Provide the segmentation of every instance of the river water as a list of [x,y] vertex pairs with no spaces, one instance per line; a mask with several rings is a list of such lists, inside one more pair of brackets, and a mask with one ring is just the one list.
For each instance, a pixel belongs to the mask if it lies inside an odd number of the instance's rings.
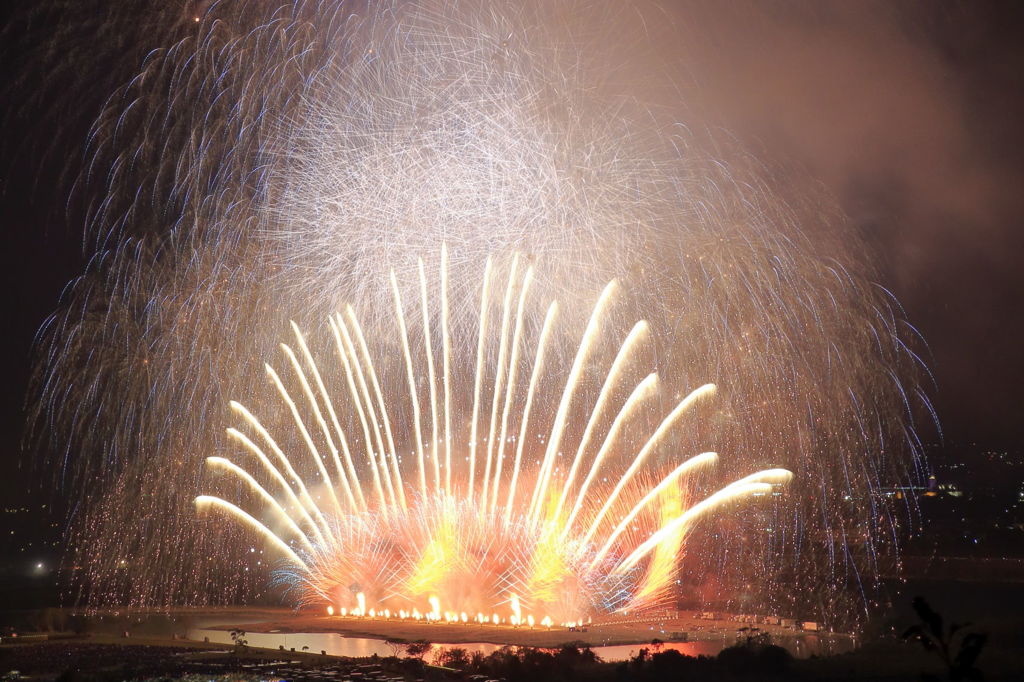
[[[344,636],[338,633],[263,633],[247,632],[245,636],[248,646],[269,649],[284,647],[285,651],[307,652],[349,657],[396,656],[396,648],[380,639]],[[780,643],[798,657],[807,657],[813,654],[822,655],[838,653],[851,648],[849,642],[813,635],[788,638]],[[714,656],[734,641],[725,639],[686,642],[666,642],[660,647],[661,651],[672,649],[688,656]],[[601,659],[612,662],[628,660],[636,655],[642,647],[650,649],[650,644],[631,644],[627,645],[597,646],[590,647]],[[486,655],[500,649],[501,645],[482,642],[466,643],[434,643],[424,660],[431,661],[440,649],[461,648],[470,653],[479,652]],[[188,631],[188,638],[197,641],[208,641],[212,643],[233,644],[229,630],[194,628]]]

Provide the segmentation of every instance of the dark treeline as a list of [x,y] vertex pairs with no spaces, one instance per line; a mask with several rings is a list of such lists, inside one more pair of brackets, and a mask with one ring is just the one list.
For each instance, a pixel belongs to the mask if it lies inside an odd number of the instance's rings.
[[789,668],[791,656],[784,648],[771,644],[766,637],[750,636],[723,650],[717,657],[687,656],[675,650],[662,650],[662,644],[655,639],[649,647],[641,648],[636,656],[625,662],[605,663],[586,645],[566,644],[554,651],[506,647],[487,655],[477,652],[472,654],[461,648],[446,649],[436,657],[434,664],[509,682],[555,682],[577,680],[637,680],[654,682],[664,680],[716,680],[724,677],[741,676],[773,677],[784,674]]

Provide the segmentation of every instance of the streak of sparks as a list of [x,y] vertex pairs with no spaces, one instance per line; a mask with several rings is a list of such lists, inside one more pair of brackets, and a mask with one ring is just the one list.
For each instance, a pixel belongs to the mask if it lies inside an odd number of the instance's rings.
[[[509,265],[498,335],[498,362],[493,381],[484,475],[471,484],[468,465],[449,469],[451,458],[441,459],[437,444],[454,441],[450,432],[438,433],[439,422],[425,270],[419,270],[424,344],[420,363],[427,367],[425,388],[415,380],[423,370],[413,359],[399,288],[393,272],[390,277],[412,413],[419,489],[407,507],[399,473],[387,502],[367,509],[355,501],[367,499],[364,491],[347,489],[343,508],[313,436],[279,376],[268,364],[268,373],[293,416],[293,424],[315,464],[316,488],[327,488],[328,508],[307,493],[298,498],[281,471],[261,457],[262,472],[278,483],[279,494],[272,494],[247,471],[224,457],[209,457],[206,463],[244,482],[260,512],[255,515],[218,496],[202,495],[195,499],[199,508],[216,508],[260,534],[287,562],[281,572],[296,591],[300,603],[347,610],[358,615],[425,610],[429,618],[450,620],[458,613],[490,613],[494,619],[517,623],[532,617],[539,622],[571,622],[618,608],[641,609],[670,599],[676,559],[688,529],[698,517],[735,500],[769,492],[790,480],[791,472],[781,469],[760,470],[690,505],[686,476],[718,461],[716,453],[702,453],[684,460],[649,488],[634,485],[637,474],[655,469],[648,459],[697,401],[714,393],[710,383],[691,391],[659,424],[624,470],[616,466],[627,446],[619,439],[623,425],[656,408],[649,399],[659,386],[657,373],[648,374],[623,403],[575,496],[571,511],[563,515],[563,506],[603,410],[647,335],[645,323],[635,324],[613,360],[567,473],[559,474],[570,403],[577,393],[582,375],[601,366],[592,357],[617,284],[608,284],[597,301],[562,389],[558,411],[545,438],[544,455],[535,469],[522,476],[522,440],[518,445],[505,505],[499,507],[501,472],[520,362],[519,354],[533,269],[529,267],[519,279],[518,257]],[[285,344],[280,345],[308,398],[309,410],[333,456],[342,486],[349,486],[321,408],[294,352]],[[329,414],[339,414],[301,331],[292,326]],[[430,467],[426,466],[418,406],[425,392],[431,405]],[[534,371],[518,423],[524,437],[539,372]],[[538,345],[536,371],[552,330],[555,306],[550,304]],[[310,521],[310,508],[322,522],[314,544],[299,525]],[[345,403],[357,406],[367,396],[350,381]],[[285,523],[279,535],[257,516]],[[297,487],[295,464],[286,456],[285,469]],[[452,495],[451,480],[464,481],[461,495]],[[638,565],[654,551],[655,556],[644,569]],[[487,382],[478,376],[472,385],[482,387]],[[480,328],[488,327],[482,310]],[[447,278],[442,259],[441,280]]]

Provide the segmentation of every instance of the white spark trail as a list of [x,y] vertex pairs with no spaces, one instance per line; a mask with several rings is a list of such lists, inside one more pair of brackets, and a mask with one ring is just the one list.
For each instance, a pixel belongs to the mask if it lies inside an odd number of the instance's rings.
[[491,404],[491,411],[488,434],[486,466],[483,481],[481,502],[486,508],[489,495],[489,489],[491,480],[492,461],[494,454],[498,410],[503,383],[505,379],[508,348],[508,338],[511,314],[511,304],[515,287],[518,262],[518,253],[513,259],[509,272],[506,290],[503,300],[499,340],[499,352],[496,367],[496,373]]
[[[304,371],[293,350],[286,344],[281,343],[280,346],[287,356],[292,367],[298,377],[305,396],[312,410],[337,467],[339,479],[347,494],[352,509],[355,509],[355,500],[347,479],[341,469],[338,451],[331,437],[330,430],[323,417],[318,402],[315,397]],[[337,497],[333,480],[330,476],[318,448],[313,447],[312,451],[319,462],[318,466],[328,488],[336,510],[341,514],[341,504]],[[310,437],[308,443],[312,443],[312,437],[307,430],[306,435]]]
[[632,356],[634,348],[646,337],[649,327],[645,321],[639,321],[634,325],[617,354],[607,375],[589,419],[583,436],[578,447],[569,472],[565,480],[560,498],[554,513],[556,518],[560,515],[568,495],[574,483],[578,468],[583,460],[583,456],[590,442],[593,433],[603,414],[606,405],[618,383],[619,378]]
[[587,496],[588,490],[601,469],[607,455],[617,442],[620,433],[629,419],[641,403],[652,395],[658,386],[658,378],[656,373],[651,373],[638,384],[618,412],[608,432],[602,445],[592,463],[589,472],[576,496],[576,500],[563,528],[562,535],[563,539],[568,536]]
[[451,452],[451,393],[450,378],[451,370],[450,366],[451,344],[449,326],[448,273],[448,252],[446,243],[442,243],[440,268],[441,276],[442,335],[443,353],[444,399],[444,430],[445,452],[445,491],[450,495],[452,491],[451,482],[452,469]]
[[538,518],[544,501],[544,497],[551,477],[551,470],[558,455],[568,411],[592,345],[599,331],[601,315],[618,286],[615,279],[607,284],[595,305],[575,358],[566,383],[552,429],[544,459],[539,474],[539,479],[535,488],[528,516],[534,523]]
[[407,380],[410,393],[410,401],[413,409],[414,423],[414,434],[421,494],[426,495],[427,488],[420,406],[410,350],[400,291],[394,271],[392,270],[390,275],[395,307],[405,361]]
[[697,400],[712,394],[715,390],[714,384],[705,384],[692,392],[678,404],[674,410],[665,418],[658,428],[641,449],[630,466],[622,476],[611,493],[607,495],[605,503],[592,521],[590,528],[584,536],[584,542],[589,542],[598,528],[604,517],[615,502],[623,489],[641,467],[649,454],[654,451],[661,439],[670,432],[674,425],[689,409]]
[[222,468],[232,473],[246,483],[250,489],[257,493],[264,503],[279,519],[283,521],[311,555],[317,552],[307,536],[296,523],[292,517],[283,507],[278,500],[261,485],[246,471],[226,458],[218,457],[208,457],[206,461],[207,465],[213,468]]
[[634,506],[609,535],[605,543],[596,553],[588,566],[588,570],[593,570],[603,560],[618,538],[629,526],[639,513],[670,486],[675,484],[683,475],[689,473],[696,468],[710,465],[716,463],[718,459],[717,454],[713,452],[705,452],[690,458],[683,462],[667,475],[641,499]]
[[388,442],[392,472],[403,508],[406,506],[403,479],[397,456],[397,451],[392,432],[390,420],[374,363],[366,342],[361,325],[351,305],[347,305],[346,312],[349,322],[354,331],[363,362],[369,371],[370,378],[384,427],[384,432]]
[[533,277],[533,268],[529,267],[526,272],[521,287],[516,314],[516,320],[512,340],[512,348],[507,370],[508,382],[506,390],[496,457],[494,480],[491,504],[491,512],[495,511],[499,494],[499,485],[504,462],[509,415],[511,406],[515,391],[519,367],[520,344],[522,333],[524,309],[531,282]]
[[675,534],[704,514],[728,502],[750,495],[770,493],[773,487],[770,483],[747,483],[739,485],[730,485],[691,507],[677,518],[664,525],[617,565],[612,573],[622,573],[633,568],[648,554],[659,545],[662,540]]
[[246,420],[265,440],[278,459],[284,466],[292,481],[299,488],[304,504],[316,515],[319,526],[317,533],[318,539],[326,545],[329,542],[325,539],[330,536],[330,529],[321,511],[319,506],[309,493],[302,478],[295,470],[291,462],[281,449],[277,443],[258,419],[246,408],[236,401],[231,401],[230,406]]
[[227,434],[238,441],[257,458],[264,468],[277,482],[288,498],[291,503],[299,512],[311,531],[316,535],[318,543],[322,546],[326,545],[326,540],[319,527],[310,515],[306,505],[301,502],[291,486],[278,469],[270,460],[263,451],[244,434],[232,427],[226,430]]
[[475,485],[476,456],[478,445],[478,431],[479,409],[483,370],[484,352],[486,339],[489,286],[492,266],[492,259],[488,257],[485,266],[481,291],[480,314],[476,369],[474,377],[474,395],[471,428],[469,463],[469,471],[467,485],[467,496],[470,502],[473,501]]
[[[331,419],[332,425],[341,445],[341,449],[344,454],[347,471],[342,472],[342,466],[337,448],[328,434],[327,436],[339,473],[339,478],[345,483],[346,493],[350,498],[350,502],[354,508],[365,510],[365,501],[362,494],[360,481],[354,467],[347,438],[338,418],[334,404],[325,385],[318,367],[299,328],[295,323],[291,322],[305,360],[312,370],[318,389]],[[329,320],[333,331],[333,320]]]
[[431,434],[431,457],[433,462],[434,478],[434,489],[440,489],[440,454],[438,444],[439,423],[437,402],[436,379],[431,340],[430,323],[426,276],[423,261],[421,257],[418,261],[425,352],[427,361],[430,398],[432,427]]
[[200,495],[195,498],[195,504],[199,510],[209,506],[220,508],[246,525],[260,533],[270,544],[278,549],[293,563],[304,571],[309,571],[309,566],[284,542],[275,534],[259,521],[235,505],[215,496]]
[[554,327],[554,322],[558,312],[558,302],[553,302],[549,305],[538,343],[526,400],[522,415],[513,470],[509,485],[505,516],[505,522],[510,523],[513,512],[524,446],[527,440],[528,428],[531,409],[536,391],[543,372],[545,356],[549,338]]
[[338,353],[344,368],[350,396],[359,418],[363,433],[363,438],[368,464],[373,476],[374,488],[381,506],[385,506],[385,494],[383,488],[379,469],[373,449],[373,443],[363,404],[362,393],[356,386],[356,381],[360,378],[359,369],[359,360],[355,353],[350,336],[343,319],[340,314],[329,319],[335,337]]

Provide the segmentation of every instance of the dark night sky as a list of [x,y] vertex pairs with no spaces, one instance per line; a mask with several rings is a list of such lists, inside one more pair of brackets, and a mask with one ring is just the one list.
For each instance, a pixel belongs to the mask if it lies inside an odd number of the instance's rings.
[[[950,456],[970,456],[969,443],[1021,453],[1024,436],[1020,413],[1024,368],[1021,356],[1024,236],[1024,2],[820,3],[696,3],[670,11],[699,36],[684,47],[698,98],[689,105],[763,154],[800,165],[834,195],[876,251],[881,284],[893,290],[929,344],[938,388],[934,393]],[[85,129],[101,97],[86,98],[80,107],[48,108],[46,96],[57,89],[34,60],[31,46],[49,37],[45,20],[2,50],[4,112],[0,157],[0,273],[5,298],[0,367],[0,443],[4,475],[0,489],[9,500],[51,487],[34,454],[19,451],[32,336],[58,301],[61,289],[81,268],[81,214],[64,209],[71,184],[57,173],[63,158],[81,159]],[[82,69],[76,77],[103,83],[135,72],[138,56],[125,47],[124,56],[101,76]],[[41,164],[33,150],[55,139],[52,155]]]
[[896,294],[930,346],[938,390],[935,397],[948,445],[1019,448],[1024,437],[1020,419],[1024,280],[1018,263],[1024,252],[1024,39],[1024,6],[1019,3],[834,3],[817,11],[794,11],[795,3],[762,3],[763,12],[714,12],[704,75],[710,109],[724,125],[761,142],[770,155],[794,158],[833,193],[876,250],[882,283]]

